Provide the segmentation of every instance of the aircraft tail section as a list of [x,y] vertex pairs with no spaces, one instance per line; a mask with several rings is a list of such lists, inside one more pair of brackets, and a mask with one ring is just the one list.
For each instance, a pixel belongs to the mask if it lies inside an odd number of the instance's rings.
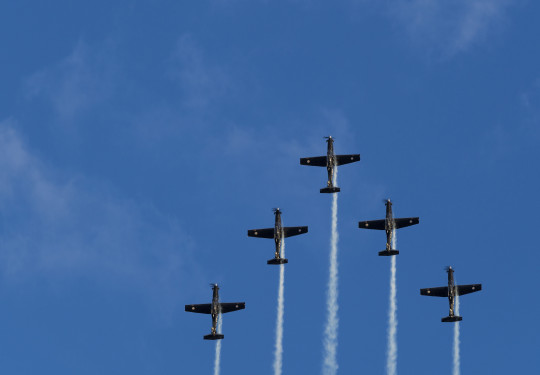
[[453,316],[448,316],[441,319],[441,322],[454,322],[461,321],[463,317],[455,315]]
[[389,256],[398,255],[399,253],[400,252],[396,249],[392,249],[390,250],[385,250],[378,252],[379,256]]
[[282,258],[274,258],[267,261],[267,264],[272,265],[277,265],[284,264],[288,263],[288,259]]
[[204,336],[204,340],[219,340],[224,338],[224,335],[222,334],[209,334]]
[[338,187],[328,187],[320,189],[320,193],[335,193],[340,192],[340,188]]

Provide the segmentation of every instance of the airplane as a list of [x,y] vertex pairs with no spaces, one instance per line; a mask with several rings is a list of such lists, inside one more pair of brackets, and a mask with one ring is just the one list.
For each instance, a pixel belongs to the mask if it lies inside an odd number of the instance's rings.
[[185,311],[190,312],[206,314],[211,314],[212,318],[212,324],[211,333],[202,337],[206,340],[216,340],[223,339],[224,335],[216,331],[216,327],[219,315],[230,312],[245,309],[245,302],[223,303],[219,303],[219,288],[218,284],[211,284],[213,291],[213,298],[211,304],[203,304],[185,305]]
[[446,270],[448,274],[448,287],[441,287],[420,289],[420,294],[425,296],[448,297],[449,301],[449,316],[441,318],[441,322],[454,322],[463,320],[461,316],[454,315],[454,307],[455,297],[475,292],[482,290],[482,284],[459,285],[455,285],[453,276],[454,270],[450,265]]
[[379,252],[379,256],[391,256],[399,254],[398,249],[391,249],[391,243],[392,231],[401,228],[417,224],[419,223],[419,217],[403,218],[393,218],[392,207],[392,203],[389,198],[385,201],[386,209],[386,218],[381,220],[363,221],[359,222],[359,228],[381,230],[385,230],[387,238],[386,249]]
[[267,264],[277,265],[289,263],[287,259],[281,257],[281,248],[282,238],[303,234],[308,232],[308,226],[292,227],[282,227],[281,218],[281,212],[279,208],[275,208],[273,209],[275,216],[275,224],[274,228],[258,229],[248,230],[248,237],[273,238],[275,242],[275,257],[267,261]]
[[333,146],[334,138],[329,136],[323,138],[327,139],[327,156],[300,158],[300,164],[303,165],[325,167],[327,168],[328,176],[327,187],[320,189],[320,193],[335,193],[340,192],[340,188],[333,185],[334,167],[350,163],[356,162],[360,160],[360,154],[342,155],[335,155]]

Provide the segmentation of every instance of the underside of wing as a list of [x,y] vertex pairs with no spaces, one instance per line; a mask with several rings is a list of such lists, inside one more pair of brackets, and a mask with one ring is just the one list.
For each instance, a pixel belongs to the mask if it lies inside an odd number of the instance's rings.
[[429,288],[421,289],[420,292],[421,295],[429,296],[444,297],[448,297],[448,287],[436,287],[434,288]]
[[196,304],[194,305],[185,305],[185,310],[186,312],[190,312],[206,314],[210,314],[211,312],[211,304]]
[[298,227],[284,227],[283,229],[284,237],[289,237],[298,235],[303,234],[308,232],[308,227],[306,226],[302,226]]
[[248,236],[252,237],[267,238],[274,238],[274,228],[267,228],[263,229],[258,229],[248,230]]
[[336,155],[336,163],[338,166],[359,161],[360,161],[360,155],[358,154],[352,154],[348,155]]
[[245,302],[237,302],[233,303],[220,303],[220,309],[221,313],[226,313],[243,309],[245,309]]
[[471,284],[469,285],[458,285],[457,287],[458,295],[463,295],[476,292],[482,290],[482,285],[480,284]]
[[397,229],[409,226],[414,225],[419,223],[419,217],[412,217],[410,218],[398,218],[394,219],[395,227]]
[[327,165],[327,157],[325,156],[318,156],[320,157],[315,157],[301,158],[300,160],[300,164],[302,165],[326,167]]
[[381,220],[363,221],[359,222],[359,228],[367,229],[384,230],[385,228],[385,218]]

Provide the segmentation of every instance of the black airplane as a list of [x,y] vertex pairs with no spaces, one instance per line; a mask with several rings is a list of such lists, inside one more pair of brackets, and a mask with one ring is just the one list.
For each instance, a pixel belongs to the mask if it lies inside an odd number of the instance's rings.
[[287,259],[281,257],[281,246],[282,238],[303,234],[308,232],[308,226],[294,227],[282,227],[281,218],[281,212],[279,208],[274,208],[273,210],[275,214],[275,224],[274,228],[248,230],[248,236],[252,237],[267,238],[273,238],[275,242],[275,257],[267,261],[267,264],[271,264],[276,265],[288,263]]
[[463,320],[461,316],[454,315],[454,297],[476,292],[482,290],[482,284],[459,285],[455,285],[453,275],[454,271],[451,267],[447,267],[446,270],[448,274],[448,287],[441,287],[420,289],[420,294],[425,296],[448,297],[449,301],[449,316],[445,317],[440,320],[443,322],[454,322]]
[[381,230],[385,230],[387,238],[386,249],[379,252],[379,256],[390,256],[399,254],[398,249],[391,249],[391,243],[392,231],[401,228],[417,224],[419,223],[419,217],[403,218],[393,218],[392,209],[392,203],[389,198],[385,201],[386,209],[386,217],[385,219],[369,221],[363,221],[359,222],[359,228]]
[[212,304],[205,304],[185,305],[185,311],[190,312],[206,314],[211,314],[212,318],[212,323],[211,334],[203,336],[205,340],[214,340],[223,339],[225,335],[215,332],[219,314],[222,314],[243,309],[245,309],[245,302],[225,303],[219,303],[219,289],[218,284],[211,284],[213,291]]
[[328,145],[327,152],[327,156],[323,156],[307,158],[300,158],[300,164],[302,165],[326,167],[328,172],[328,176],[327,187],[320,189],[320,193],[335,193],[340,192],[340,188],[333,186],[334,167],[350,163],[356,162],[360,160],[360,154],[342,155],[335,155],[333,145],[334,139],[330,136],[326,137]]

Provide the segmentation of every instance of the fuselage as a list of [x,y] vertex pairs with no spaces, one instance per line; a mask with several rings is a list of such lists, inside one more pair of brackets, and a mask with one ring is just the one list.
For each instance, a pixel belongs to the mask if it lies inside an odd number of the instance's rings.
[[333,168],[336,164],[335,156],[334,151],[333,144],[334,140],[330,135],[327,140],[327,168]]
[[392,204],[389,198],[385,203],[386,207],[385,229],[387,238],[386,249],[390,250],[392,246],[391,241],[392,236],[392,232],[394,229],[395,225],[393,217],[392,208]]
[[385,203],[386,207],[386,215],[385,228],[388,232],[390,229],[390,231],[394,229],[394,222],[392,208],[392,203],[389,198]]
[[216,313],[217,315],[219,312],[219,288],[217,284],[214,284],[212,287],[213,291],[212,306],[212,314]]
[[281,217],[281,212],[278,207],[275,210],[275,220],[274,237],[276,249],[275,252],[275,258],[280,258],[281,250],[281,244],[283,232],[282,228]]
[[452,267],[448,267],[448,287],[449,309],[449,314],[450,316],[454,316],[454,306],[456,290],[453,275],[454,271]]
[[328,177],[327,186],[329,187],[333,187],[334,173],[334,167],[337,165],[333,145],[334,140],[330,135],[327,140],[327,167]]
[[219,287],[216,283],[212,285],[213,293],[212,304],[211,309],[212,323],[212,327],[211,331],[214,336],[216,334],[216,330],[217,322],[219,315],[220,311],[219,296]]

